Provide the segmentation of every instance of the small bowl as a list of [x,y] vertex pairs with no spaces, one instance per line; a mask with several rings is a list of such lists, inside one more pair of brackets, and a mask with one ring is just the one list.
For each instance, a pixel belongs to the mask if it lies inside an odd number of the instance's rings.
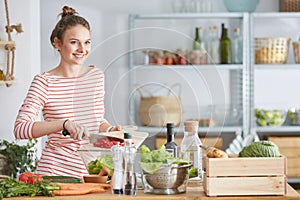
[[285,122],[287,114],[287,111],[283,110],[273,109],[275,110],[259,109],[255,109],[256,122],[258,126],[280,126]]
[[231,12],[254,12],[256,8],[258,3],[259,3],[259,0],[224,0],[224,4],[228,11]]
[[84,182],[87,183],[106,183],[108,179],[108,176],[91,175],[90,175],[85,175],[84,177],[83,175]]

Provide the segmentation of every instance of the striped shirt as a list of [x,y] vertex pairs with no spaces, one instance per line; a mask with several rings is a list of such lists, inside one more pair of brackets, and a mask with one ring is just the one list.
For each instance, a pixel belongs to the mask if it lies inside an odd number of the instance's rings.
[[[89,132],[99,132],[100,124],[106,121],[104,118],[104,73],[92,65],[91,70],[81,76],[75,78],[55,76],[45,72],[40,75],[35,76],[32,82],[23,104],[20,109],[15,124],[14,131],[16,139],[27,139],[32,138],[32,128],[39,113],[42,109],[44,121],[48,121],[69,119],[86,127]],[[60,131],[47,135],[48,139],[44,148],[35,173],[42,175],[54,176],[68,176],[81,177],[88,173],[86,168],[80,156],[77,151],[82,145],[89,142],[86,140],[75,140],[67,136],[63,136]]]

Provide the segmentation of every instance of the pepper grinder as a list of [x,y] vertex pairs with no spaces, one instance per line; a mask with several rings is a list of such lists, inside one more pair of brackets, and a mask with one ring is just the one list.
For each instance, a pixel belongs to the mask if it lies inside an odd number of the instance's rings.
[[111,150],[113,154],[114,168],[114,170],[112,180],[112,194],[123,194],[123,150],[121,146],[120,147],[120,142],[116,142],[118,143],[112,147]]

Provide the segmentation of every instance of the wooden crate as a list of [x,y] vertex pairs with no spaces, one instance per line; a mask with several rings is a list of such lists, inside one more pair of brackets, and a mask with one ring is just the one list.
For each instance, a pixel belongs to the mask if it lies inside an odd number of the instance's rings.
[[278,146],[281,153],[283,155],[287,158],[287,177],[292,178],[296,178],[300,177],[300,137],[298,136],[271,136],[267,139],[273,142]]
[[249,158],[240,158],[236,156],[229,158],[204,158],[205,164],[204,185],[204,190],[207,196],[221,196],[254,195],[286,195],[286,157],[268,158],[263,157]]

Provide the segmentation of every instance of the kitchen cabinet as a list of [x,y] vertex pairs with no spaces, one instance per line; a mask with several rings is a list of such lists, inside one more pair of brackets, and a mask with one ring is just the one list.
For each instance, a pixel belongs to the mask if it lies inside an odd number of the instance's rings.
[[[143,87],[154,86],[146,89],[156,92],[156,95],[160,95],[158,87],[165,87],[169,88],[173,84],[178,82],[181,86],[181,92],[179,95],[181,99],[183,108],[183,113],[182,122],[188,119],[211,118],[215,120],[215,125],[208,127],[200,127],[199,131],[202,136],[207,134],[212,135],[219,135],[225,132],[231,132],[242,131],[245,133],[249,133],[249,111],[249,60],[249,13],[174,13],[172,14],[159,14],[143,15],[133,14],[129,16],[129,75],[130,111],[129,109],[131,123],[140,124],[137,112],[142,89]],[[184,65],[152,65],[144,62],[144,56],[143,51],[151,49],[168,51],[173,52],[177,49],[191,49],[193,41],[195,27],[203,26],[207,31],[209,26],[217,26],[220,34],[221,23],[223,23],[228,27],[231,38],[235,27],[240,27],[243,38],[243,64],[208,64],[194,65],[190,64]],[[139,127],[139,129],[155,134],[165,132],[165,129],[158,127]],[[183,132],[183,122],[176,130],[176,132]],[[239,113],[231,117],[230,114]]]

